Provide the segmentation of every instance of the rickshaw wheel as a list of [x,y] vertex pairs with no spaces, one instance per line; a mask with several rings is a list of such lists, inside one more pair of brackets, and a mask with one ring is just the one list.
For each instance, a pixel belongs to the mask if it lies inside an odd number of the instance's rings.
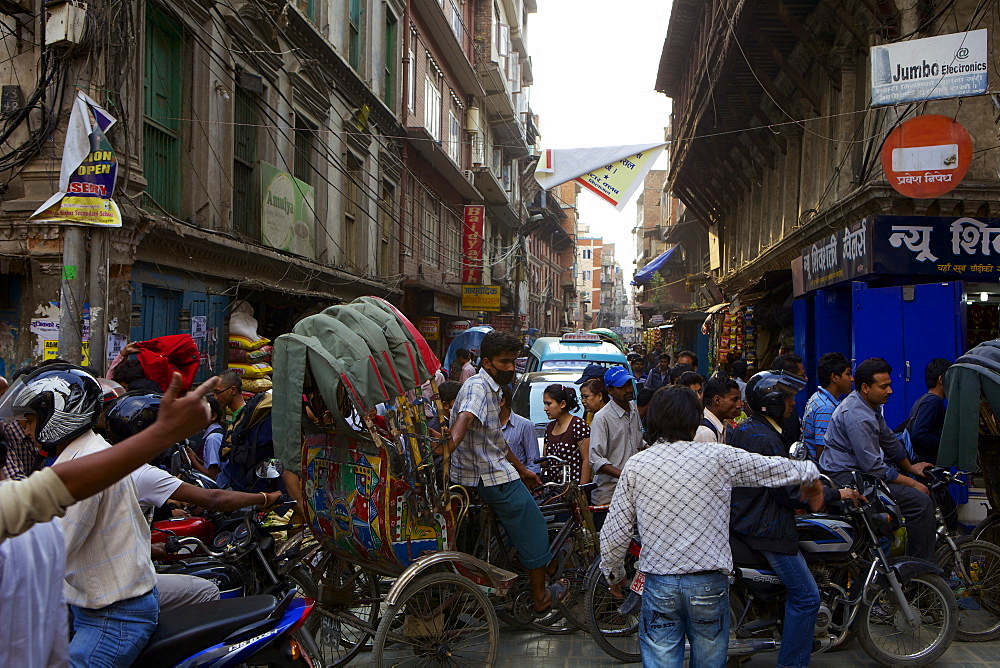
[[[304,564],[288,573],[302,592],[316,601],[316,607],[305,623],[316,643],[323,666],[327,668],[346,665],[360,652],[367,647],[378,618],[380,604],[377,577],[327,552],[309,571]],[[350,623],[347,619],[357,619],[360,623]]]
[[380,622],[374,639],[373,665],[382,666],[409,665],[481,665],[486,666],[494,664],[499,638],[499,624],[492,604],[484,592],[470,580],[454,573],[436,573],[420,578],[406,588],[396,603],[387,608]]

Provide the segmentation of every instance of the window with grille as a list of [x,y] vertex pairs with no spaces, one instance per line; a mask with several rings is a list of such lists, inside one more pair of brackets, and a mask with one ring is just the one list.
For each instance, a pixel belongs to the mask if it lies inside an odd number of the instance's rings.
[[360,219],[366,209],[366,200],[363,186],[364,180],[364,162],[349,152],[346,158],[346,166],[344,194],[344,222],[343,249],[347,262],[354,267],[360,267],[360,259],[364,255],[361,247]]
[[184,78],[183,63],[183,28],[150,3],[147,8],[145,50],[143,148],[143,169],[147,182],[146,197],[154,203],[151,207],[154,211],[160,208],[174,215],[180,214],[180,151],[181,86]]
[[395,97],[397,82],[396,68],[397,38],[397,19],[387,10],[386,14],[384,56],[383,85],[383,101],[390,109],[395,110]]
[[259,102],[256,95],[249,90],[236,86],[234,98],[233,196],[233,231],[259,241],[261,234],[260,221],[258,209],[260,194],[257,165],[258,155],[258,139],[260,120]]
[[448,251],[448,269],[453,273],[458,274],[461,268],[462,248],[461,232],[460,227],[461,221],[454,215],[449,216],[447,235],[448,242],[447,247]]
[[461,5],[458,0],[450,0],[450,12],[449,17],[452,30],[461,45],[463,42],[463,25],[461,9],[460,10]]
[[429,194],[424,197],[424,212],[422,229],[423,245],[423,256],[426,261],[438,266],[442,266],[441,249],[442,243],[440,202],[433,198]]
[[359,73],[361,72],[363,39],[362,38],[362,0],[349,0],[349,28],[348,51],[348,58],[350,66]]
[[583,273],[583,280],[586,281],[591,281],[592,279],[592,272],[589,270],[584,270]]
[[378,256],[378,275],[385,277],[397,273],[395,259],[393,251],[393,240],[397,232],[397,206],[395,194],[396,190],[394,185],[387,181],[383,181],[379,205],[379,228],[380,234]]
[[461,128],[459,120],[460,114],[453,104],[449,112],[449,121],[448,154],[457,165],[461,166],[462,162],[461,158],[462,150],[462,137]]
[[416,57],[415,52],[411,49],[409,52],[408,75],[407,90],[407,100],[408,108],[412,111],[415,107],[416,72]]
[[441,141],[441,136],[442,95],[441,86],[441,79],[435,72],[429,72],[425,79],[424,124],[425,130],[436,140]]
[[417,199],[414,193],[415,186],[413,179],[407,179],[406,202],[402,228],[402,254],[406,256],[413,256],[417,239],[415,231],[418,224],[417,211]]
[[296,113],[295,120],[294,143],[295,147],[294,164],[294,177],[315,187],[317,181],[315,164],[317,132],[318,128],[307,119]]

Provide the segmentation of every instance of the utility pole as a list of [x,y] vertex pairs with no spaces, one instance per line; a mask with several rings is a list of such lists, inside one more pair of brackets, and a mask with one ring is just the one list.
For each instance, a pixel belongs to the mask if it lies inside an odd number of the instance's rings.
[[73,364],[80,364],[82,360],[82,341],[81,330],[84,300],[87,293],[86,286],[87,279],[86,268],[87,227],[77,225],[64,225],[63,230],[63,263],[61,275],[60,322],[58,341],[58,353],[61,358]]
[[91,366],[104,374],[106,366],[107,309],[108,261],[109,230],[99,227],[93,227],[90,231],[89,298],[90,314],[89,358]]

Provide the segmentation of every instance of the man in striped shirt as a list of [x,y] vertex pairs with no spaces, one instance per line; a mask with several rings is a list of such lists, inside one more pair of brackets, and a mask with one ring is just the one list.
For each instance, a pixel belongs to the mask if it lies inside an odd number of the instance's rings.
[[802,438],[808,449],[810,458],[817,462],[825,445],[825,436],[831,417],[839,402],[841,397],[852,390],[853,379],[850,363],[844,355],[838,352],[828,352],[819,358],[817,365],[817,374],[820,387],[810,398],[807,403],[802,423]]

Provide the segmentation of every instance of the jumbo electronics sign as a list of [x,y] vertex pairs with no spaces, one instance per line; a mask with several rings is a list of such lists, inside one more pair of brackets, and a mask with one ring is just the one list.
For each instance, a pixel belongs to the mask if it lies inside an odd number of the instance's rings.
[[988,82],[987,69],[987,29],[951,34],[871,47],[872,106],[882,106],[905,102],[978,95],[986,92]]

